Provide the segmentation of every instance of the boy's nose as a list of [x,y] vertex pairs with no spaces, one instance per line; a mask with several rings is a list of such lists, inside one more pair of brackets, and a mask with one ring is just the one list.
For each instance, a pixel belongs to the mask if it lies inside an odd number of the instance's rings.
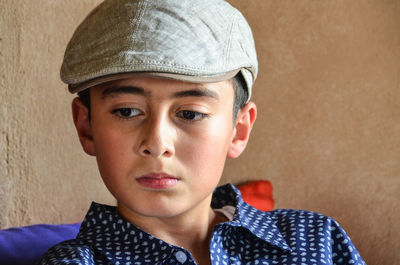
[[159,118],[150,118],[146,123],[142,132],[142,137],[138,152],[141,156],[158,158],[161,157],[169,157],[173,156],[175,152],[174,147],[174,135],[175,130],[172,125],[167,119],[158,117]]

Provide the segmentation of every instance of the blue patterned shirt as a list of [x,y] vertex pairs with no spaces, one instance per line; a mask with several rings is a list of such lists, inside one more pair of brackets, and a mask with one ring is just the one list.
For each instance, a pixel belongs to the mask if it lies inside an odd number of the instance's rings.
[[[350,239],[337,222],[330,218],[314,212],[294,210],[277,210],[266,212],[259,211],[243,201],[239,191],[232,185],[228,184],[216,189],[213,194],[212,209],[232,209],[232,219],[226,222],[217,224],[213,231],[209,246],[209,250],[212,264],[280,264],[301,265],[324,264],[365,264]],[[83,222],[79,233],[76,239],[66,241],[50,249],[41,260],[40,264],[123,264],[127,265],[142,264],[196,264],[190,252],[183,248],[169,244],[149,234],[128,222],[118,214],[115,207],[93,203]]]

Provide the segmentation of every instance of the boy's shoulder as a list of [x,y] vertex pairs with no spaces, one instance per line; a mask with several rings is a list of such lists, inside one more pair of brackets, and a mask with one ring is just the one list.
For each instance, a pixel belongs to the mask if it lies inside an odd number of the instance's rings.
[[242,233],[242,238],[246,238],[246,243],[254,246],[254,250],[259,244],[261,252],[265,248],[266,244],[274,246],[283,251],[282,257],[289,253],[292,258],[293,264],[297,264],[296,261],[306,260],[305,264],[316,264],[319,262],[331,260],[338,263],[359,264],[365,264],[349,237],[341,226],[333,219],[323,214],[307,210],[279,209],[264,212],[256,209],[243,201],[237,189],[233,185],[222,187],[222,190],[216,191],[213,204],[220,207],[221,201],[230,204],[229,198],[236,197],[236,210],[233,221],[243,228],[248,233]]
[[295,224],[299,224],[301,226],[307,224],[310,226],[316,225],[320,226],[324,223],[338,223],[334,219],[321,213],[313,211],[300,209],[273,209],[275,210],[265,212],[260,215],[265,215],[266,218],[270,218],[274,220],[278,223],[282,225],[291,224],[291,225]]
[[50,248],[41,259],[37,264],[86,264],[87,262],[91,262],[91,264],[94,264],[94,259],[93,252],[90,246],[84,242],[78,239],[70,239],[72,240],[67,240],[60,243]]
[[[286,241],[293,241],[294,239],[302,241],[311,241],[316,240],[325,241],[319,239],[324,238],[327,240],[332,239],[339,239],[347,235],[344,230],[339,224],[339,223],[332,218],[323,214],[317,212],[306,210],[284,209],[277,209],[259,214],[260,218],[265,217],[264,223],[268,219],[272,221]],[[334,242],[336,240],[330,240],[330,242]],[[304,237],[307,236],[307,239]]]
[[304,257],[308,257],[310,262],[314,262],[318,261],[314,257],[319,256],[321,258],[327,257],[335,263],[356,264],[365,264],[362,258],[350,238],[345,231],[337,221],[330,217],[317,212],[305,210],[283,209],[277,209],[264,214],[274,220],[277,227],[287,243],[291,247],[292,254],[297,253]]

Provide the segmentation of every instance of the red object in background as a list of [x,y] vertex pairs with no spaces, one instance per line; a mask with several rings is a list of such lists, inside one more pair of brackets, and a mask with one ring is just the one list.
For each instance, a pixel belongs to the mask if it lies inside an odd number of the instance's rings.
[[252,181],[242,185],[238,186],[238,190],[239,189],[245,202],[262,211],[270,211],[274,209],[273,190],[272,185],[270,181],[262,180],[258,181]]

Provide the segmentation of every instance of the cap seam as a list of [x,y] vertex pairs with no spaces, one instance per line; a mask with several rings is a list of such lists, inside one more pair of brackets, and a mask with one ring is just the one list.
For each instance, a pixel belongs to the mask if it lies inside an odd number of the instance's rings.
[[224,60],[224,66],[227,66],[228,64],[228,58],[230,58],[231,57],[227,55],[229,55],[231,51],[231,47],[233,36],[234,25],[235,25],[237,18],[230,16],[234,18],[233,19],[230,28],[230,32],[227,47]]
[[[117,65],[115,72],[114,71],[110,72],[110,68],[104,71],[99,71],[92,75],[89,75],[88,73],[66,77],[63,77],[62,80],[65,81],[70,84],[73,82],[72,84],[77,84],[85,82],[86,81],[81,81],[80,79],[88,80],[98,78],[104,76],[104,72],[108,74],[106,75],[120,73],[122,69],[123,71],[128,70],[128,72],[144,72],[159,71],[163,71],[166,73],[170,73],[180,75],[185,75],[200,76],[204,75],[209,77],[218,76],[225,73],[246,67],[242,65],[238,67],[233,67],[232,69],[225,71],[217,72],[217,73],[214,71],[204,72],[199,75],[199,74],[192,71],[171,72],[171,69],[167,67],[160,67],[156,69],[131,69],[127,67],[123,67],[119,68]],[[185,68],[181,68],[181,70],[186,70]],[[83,78],[82,77],[82,76],[87,76]]]
[[[174,66],[180,69],[185,70],[192,70],[190,69],[196,70],[200,69],[204,70],[209,69],[221,69],[221,67],[196,67],[180,64],[169,64],[156,61],[137,61],[133,63],[128,64],[130,65],[128,66],[142,65],[140,64],[148,63],[148,65],[146,66],[166,66],[164,67],[170,66]],[[119,68],[122,69],[128,69],[131,67],[126,67],[122,64],[118,65],[116,65],[105,68],[108,69]],[[247,65],[241,64],[240,63],[239,67],[236,67],[230,70],[227,71],[229,71],[241,68],[242,67],[248,67]],[[147,69],[152,70],[152,69],[148,67],[146,67],[142,69]],[[84,75],[81,71],[79,75]],[[223,72],[228,72],[226,71],[220,71]],[[85,72],[85,74],[87,73],[89,72]]]
[[[157,66],[160,65],[171,66],[175,66],[179,68],[196,69],[216,69],[216,67],[204,66],[191,66],[183,64],[179,64],[175,63],[165,62],[153,60],[135,60],[134,62],[130,62],[129,65],[141,65],[139,64],[149,63],[151,67],[153,65]],[[124,65],[122,63],[121,65],[116,65],[111,67],[119,67]],[[225,64],[224,66],[229,66],[229,64]],[[218,66],[218,68],[223,68],[220,66]],[[251,67],[251,65],[248,65],[248,67]],[[234,69],[239,69],[239,67],[238,67]]]
[[[142,19],[146,9],[147,8],[148,0],[144,0],[139,2],[139,7],[140,11],[138,12],[138,16],[136,17],[137,21],[136,26],[133,31],[133,36],[134,34],[132,45],[136,44],[137,40],[137,36],[138,30],[142,22]],[[131,20],[130,22],[132,23]]]
[[[146,67],[142,69],[136,69],[132,72],[147,71],[160,70],[165,69],[169,71],[165,71],[171,73],[172,73],[171,69],[166,67],[170,66],[174,66],[179,69],[184,71],[182,71],[182,73],[184,72],[188,73],[192,71],[189,70],[208,70],[206,69],[210,70],[203,73],[206,74],[207,72],[214,73],[215,73],[214,69],[219,69],[221,68],[199,67],[188,67],[187,65],[175,64],[170,64],[164,63],[157,61],[149,61],[143,60],[141,61],[137,61],[133,63],[130,63],[128,67],[124,67],[124,65],[123,64],[111,66],[112,67],[108,67],[103,71],[96,71],[96,73],[100,73],[107,72],[111,69],[126,70],[132,69],[131,68],[131,66],[142,65],[140,64],[148,63],[148,65],[146,66],[157,66],[160,68],[156,69],[152,69],[149,67]],[[226,70],[218,72],[219,73],[224,73],[238,69],[246,67],[248,67],[248,65],[241,64],[241,65],[236,66],[231,69]],[[89,72],[83,72],[85,73],[80,72],[79,75],[72,75],[72,77],[75,77],[87,75],[91,72],[87,71]],[[214,75],[218,75],[216,74],[211,74]]]

